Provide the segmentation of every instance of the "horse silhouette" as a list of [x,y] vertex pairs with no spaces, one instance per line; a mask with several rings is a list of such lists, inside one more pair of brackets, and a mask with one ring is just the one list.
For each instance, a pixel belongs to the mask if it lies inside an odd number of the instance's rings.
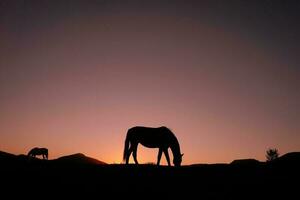
[[123,161],[127,160],[126,161],[127,165],[132,152],[135,163],[138,164],[137,157],[137,148],[139,143],[146,147],[151,148],[159,148],[157,160],[157,165],[159,165],[162,153],[163,151],[164,153],[169,167],[170,165],[170,160],[168,152],[168,148],[170,148],[172,152],[173,156],[173,164],[180,167],[182,160],[183,153],[182,155],[180,151],[180,146],[178,141],[176,137],[172,131],[166,127],[160,127],[156,128],[136,126],[129,129],[126,136],[124,149],[123,156]]
[[46,148],[42,148],[34,147],[36,148],[31,149],[28,154],[28,156],[33,157],[35,157],[39,155],[42,155],[43,159],[48,159],[48,149]]

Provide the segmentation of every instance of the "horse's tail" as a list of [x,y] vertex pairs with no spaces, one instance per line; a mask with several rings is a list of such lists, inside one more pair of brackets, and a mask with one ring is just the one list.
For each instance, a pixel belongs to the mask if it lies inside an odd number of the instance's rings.
[[130,143],[129,138],[129,132],[128,130],[126,137],[124,147],[123,157],[123,161],[125,161],[128,153],[129,147],[129,141]]
[[48,161],[48,154],[49,156],[48,150],[47,148],[46,151],[46,158]]

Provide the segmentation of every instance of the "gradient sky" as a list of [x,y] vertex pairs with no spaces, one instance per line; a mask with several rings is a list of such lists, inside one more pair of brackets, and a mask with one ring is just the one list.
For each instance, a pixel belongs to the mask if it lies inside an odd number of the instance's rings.
[[[79,152],[109,163],[120,163],[122,159],[123,145],[127,129],[136,125],[159,127],[163,125],[171,128],[179,140],[184,157],[182,164],[231,162],[233,159],[250,158],[265,160],[265,150],[270,147],[277,147],[281,154],[300,150],[300,30],[299,22],[300,14],[300,1],[275,0],[229,1],[218,0],[208,1],[88,1],[0,0],[0,150],[18,154],[26,153],[34,146],[49,147],[50,158]],[[156,162],[157,150],[139,146],[138,159],[141,163]]]

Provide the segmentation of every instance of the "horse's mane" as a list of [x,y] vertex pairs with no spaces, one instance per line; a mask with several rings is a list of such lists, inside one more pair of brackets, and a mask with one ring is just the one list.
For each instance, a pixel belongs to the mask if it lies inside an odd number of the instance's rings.
[[176,135],[172,132],[171,128],[169,128],[165,126],[163,126],[159,127],[167,130],[167,131],[171,133],[175,136]]

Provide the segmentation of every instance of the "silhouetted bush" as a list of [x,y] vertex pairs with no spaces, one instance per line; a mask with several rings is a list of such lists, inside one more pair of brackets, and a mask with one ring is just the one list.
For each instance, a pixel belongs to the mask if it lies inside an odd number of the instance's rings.
[[278,150],[275,148],[274,149],[270,148],[266,151],[266,161],[268,162],[273,160],[277,158],[278,158],[279,154]]

